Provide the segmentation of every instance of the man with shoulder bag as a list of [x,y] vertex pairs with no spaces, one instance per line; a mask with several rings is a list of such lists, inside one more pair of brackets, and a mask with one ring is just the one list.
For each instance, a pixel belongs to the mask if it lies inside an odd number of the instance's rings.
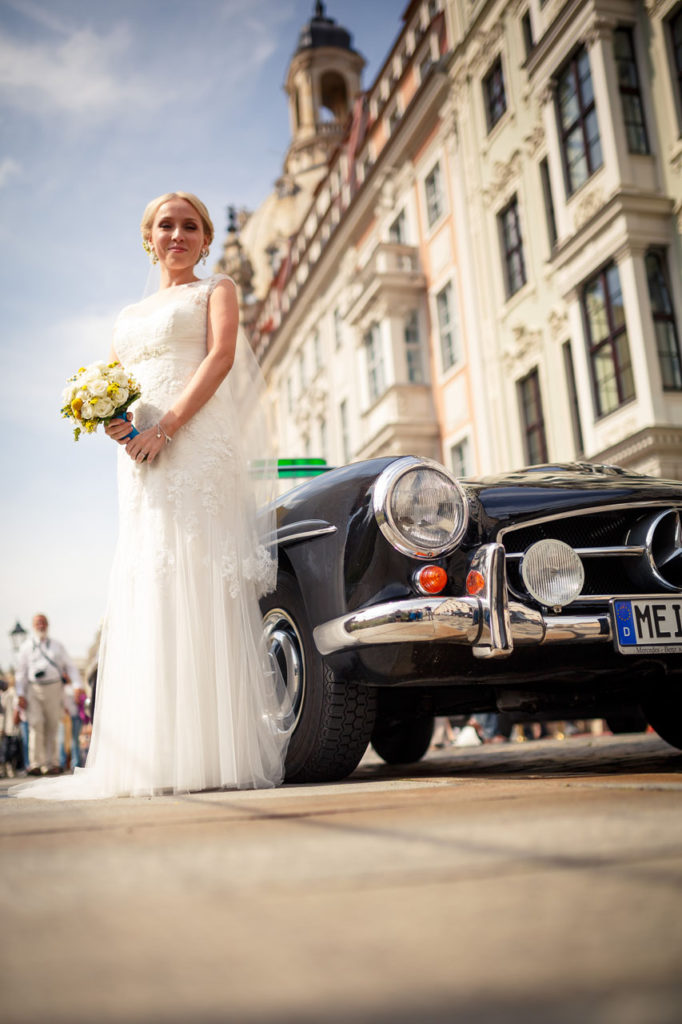
[[32,621],[33,635],[26,640],[19,651],[16,675],[16,688],[20,707],[27,709],[29,732],[29,759],[28,774],[33,775],[49,774],[54,776],[60,774],[58,739],[59,726],[64,710],[63,686],[71,683],[75,689],[80,688],[80,673],[62,644],[48,636],[48,620],[44,614],[36,614]]

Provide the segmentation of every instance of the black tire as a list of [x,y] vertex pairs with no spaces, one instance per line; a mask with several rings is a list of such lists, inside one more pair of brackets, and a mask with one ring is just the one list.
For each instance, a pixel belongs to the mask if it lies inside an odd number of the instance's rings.
[[365,752],[371,735],[376,713],[376,694],[374,689],[337,679],[315,646],[304,603],[296,580],[289,572],[279,571],[276,592],[261,601],[267,642],[283,671],[293,699],[296,722],[290,742],[285,765],[285,781],[298,783],[335,781],[344,778],[354,770]]
[[682,750],[682,695],[679,688],[679,677],[667,683],[656,687],[642,702],[642,708],[647,720],[659,736],[671,745]]
[[617,713],[608,715],[605,720],[609,730],[615,735],[639,733],[646,731],[648,724],[647,718],[641,708],[627,712]]
[[386,716],[388,717],[377,719],[371,738],[371,744],[376,753],[387,763],[392,765],[409,764],[419,761],[429,749],[434,727],[434,717],[403,718]]

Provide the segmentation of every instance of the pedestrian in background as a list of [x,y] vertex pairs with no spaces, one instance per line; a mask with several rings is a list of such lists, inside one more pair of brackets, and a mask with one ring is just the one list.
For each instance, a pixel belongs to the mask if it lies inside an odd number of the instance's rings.
[[26,710],[29,729],[29,762],[28,773],[32,775],[50,774],[57,775],[61,772],[59,761],[58,738],[59,724],[64,708],[63,687],[70,682],[76,688],[80,688],[80,673],[62,644],[48,636],[49,623],[46,616],[40,612],[34,616],[32,624],[33,635],[26,640],[19,651],[16,675],[16,689],[19,707]]
[[2,731],[0,754],[0,774],[11,779],[24,768],[23,748],[20,727],[19,707],[14,678],[10,675],[7,679],[7,687],[0,696],[0,706],[2,713],[0,719]]

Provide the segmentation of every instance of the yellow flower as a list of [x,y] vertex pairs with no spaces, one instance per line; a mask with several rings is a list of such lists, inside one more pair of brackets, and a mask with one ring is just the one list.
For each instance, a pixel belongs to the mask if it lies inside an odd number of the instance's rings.
[[75,398],[71,403],[71,408],[75,417],[79,420],[81,417],[81,412],[83,401],[81,398]]

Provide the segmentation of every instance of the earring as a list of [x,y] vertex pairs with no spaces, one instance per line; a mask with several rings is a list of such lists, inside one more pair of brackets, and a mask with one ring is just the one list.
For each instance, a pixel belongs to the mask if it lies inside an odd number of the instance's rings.
[[148,239],[143,239],[143,246],[144,250],[148,253],[150,261],[154,266],[158,261],[158,256],[153,246]]
[[201,261],[203,265],[206,265],[207,260],[209,253],[209,252],[208,248],[206,248],[201,251],[200,255]]

